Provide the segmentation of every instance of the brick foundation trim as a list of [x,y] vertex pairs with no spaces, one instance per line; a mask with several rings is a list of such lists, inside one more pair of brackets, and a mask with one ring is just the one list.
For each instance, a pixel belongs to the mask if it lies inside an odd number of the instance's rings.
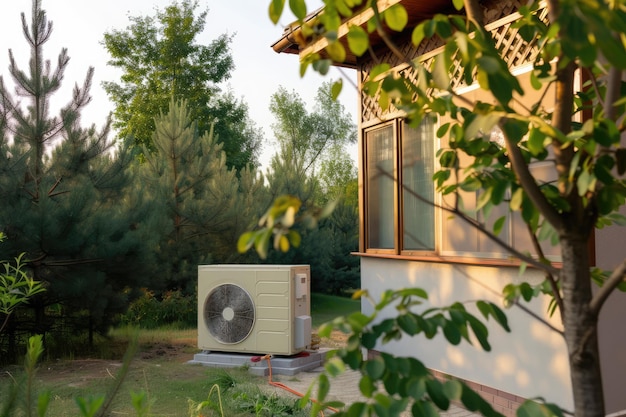
[[[459,380],[467,385],[476,392],[492,406],[494,410],[502,414],[506,417],[515,417],[517,409],[526,399],[510,393],[485,385],[449,375],[439,371],[429,369],[433,376],[442,381],[453,379]],[[457,405],[462,407],[462,403]]]
[[[485,385],[453,376],[436,370],[429,369],[432,375],[441,381],[453,379],[463,382],[484,398],[496,411],[502,414],[506,417],[515,417],[517,409],[526,399],[510,393]],[[368,351],[367,357],[370,359],[379,355],[378,351]],[[613,417],[622,417],[622,415],[610,416]],[[459,402],[458,406],[463,407]]]

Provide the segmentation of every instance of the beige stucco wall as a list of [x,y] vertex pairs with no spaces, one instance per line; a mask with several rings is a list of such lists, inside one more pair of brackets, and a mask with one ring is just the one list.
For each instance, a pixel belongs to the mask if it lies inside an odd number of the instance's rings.
[[[489,325],[491,352],[483,352],[478,344],[470,345],[464,342],[457,346],[451,346],[442,335],[430,340],[422,336],[391,343],[377,349],[397,355],[413,355],[423,362],[427,367],[484,385],[490,386],[525,398],[542,397],[567,409],[573,409],[565,344],[561,336],[517,307],[506,310],[512,333],[507,333],[492,321]],[[413,286],[421,287],[429,293],[429,301],[424,307],[449,305],[456,301],[489,300],[501,306],[501,290],[507,283],[520,281],[519,269],[514,267],[490,267],[404,261],[362,257],[361,262],[361,274],[362,287],[369,290],[374,298],[378,299],[381,292],[390,288],[397,289]],[[544,298],[525,305],[544,318],[549,300]],[[540,282],[543,276],[537,271],[527,270],[523,280]],[[371,306],[364,300],[362,308],[365,313],[371,313]],[[549,321],[558,326],[560,321],[559,317],[552,317]],[[396,310],[388,309],[383,314],[394,314]]]

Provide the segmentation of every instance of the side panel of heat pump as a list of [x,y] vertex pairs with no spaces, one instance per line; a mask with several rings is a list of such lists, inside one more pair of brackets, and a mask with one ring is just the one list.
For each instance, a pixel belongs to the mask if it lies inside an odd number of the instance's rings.
[[292,288],[289,279],[289,269],[278,268],[276,269],[265,269],[257,271],[256,297],[257,315],[257,325],[255,329],[256,345],[261,353],[269,352],[287,354],[292,354],[292,324],[290,318],[290,301]]
[[293,343],[295,349],[305,349],[311,347],[312,322],[310,308],[310,267],[304,265],[300,266],[294,266],[292,269],[293,295],[294,293],[293,302],[294,325],[293,332],[294,338]]

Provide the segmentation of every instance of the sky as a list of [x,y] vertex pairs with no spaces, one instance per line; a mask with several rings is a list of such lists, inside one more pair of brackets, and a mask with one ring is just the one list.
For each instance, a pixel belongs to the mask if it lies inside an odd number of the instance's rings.
[[[199,0],[198,10],[209,9],[204,32],[195,41],[206,45],[221,34],[226,33],[235,35],[230,46],[236,68],[231,77],[221,88],[231,88],[234,95],[248,104],[250,118],[263,129],[265,140],[261,161],[265,167],[273,152],[271,142],[274,138],[270,125],[274,122],[269,106],[271,96],[281,85],[289,91],[295,90],[312,111],[317,90],[324,80],[346,78],[353,83],[356,79],[356,72],[332,68],[327,77],[323,77],[309,69],[302,79],[299,74],[298,58],[294,55],[278,54],[272,50],[271,45],[280,38],[284,27],[295,19],[288,13],[276,26],[270,21],[267,11],[270,0]],[[115,29],[122,30],[130,24],[128,16],[154,16],[157,8],[163,11],[173,0],[42,0],[42,8],[46,11],[48,20],[53,22],[53,34],[44,48],[44,56],[50,60],[54,69],[59,52],[63,47],[67,48],[70,59],[62,88],[52,102],[53,110],[57,110],[70,99],[71,90],[77,82],[81,86],[89,67],[93,66],[95,70],[91,92],[92,100],[82,113],[82,123],[84,127],[94,124],[102,126],[113,107],[101,85],[102,81],[119,81],[120,71],[107,65],[109,57],[102,43],[104,33]],[[22,32],[20,15],[23,11],[29,24],[31,19],[32,0],[2,1],[0,17],[0,74],[10,86],[8,50],[12,50],[20,68],[26,71],[30,52]],[[346,79],[340,101],[353,116],[356,124],[357,94]],[[311,8],[317,7],[322,3],[318,0],[310,0]],[[349,153],[356,160],[356,147],[351,147]]]

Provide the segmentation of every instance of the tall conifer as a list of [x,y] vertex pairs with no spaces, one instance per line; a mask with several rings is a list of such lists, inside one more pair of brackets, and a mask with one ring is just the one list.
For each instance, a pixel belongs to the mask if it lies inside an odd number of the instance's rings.
[[4,260],[24,250],[34,279],[46,283],[47,291],[31,301],[32,314],[27,323],[12,323],[14,332],[27,324],[30,331],[43,332],[88,330],[90,342],[95,330],[105,330],[116,313],[125,309],[127,296],[126,288],[144,274],[136,270],[143,262],[132,262],[144,253],[137,220],[132,218],[133,213],[120,203],[129,180],[127,166],[134,158],[124,149],[113,149],[113,144],[108,138],[110,120],[99,130],[94,126],[85,129],[80,126],[80,112],[89,102],[93,68],[89,68],[83,84],[74,86],[70,101],[53,117],[50,103],[52,96],[59,91],[69,60],[67,49],[62,48],[54,68],[49,60],[44,59],[43,48],[51,36],[53,25],[48,20],[39,0],[33,0],[30,26],[22,12],[23,33],[30,48],[30,59],[27,70],[19,69],[11,49],[9,73],[15,87],[15,98],[0,76],[0,105],[7,125],[7,139],[2,144],[0,194],[4,200],[0,212],[0,226],[9,239],[1,249]]

